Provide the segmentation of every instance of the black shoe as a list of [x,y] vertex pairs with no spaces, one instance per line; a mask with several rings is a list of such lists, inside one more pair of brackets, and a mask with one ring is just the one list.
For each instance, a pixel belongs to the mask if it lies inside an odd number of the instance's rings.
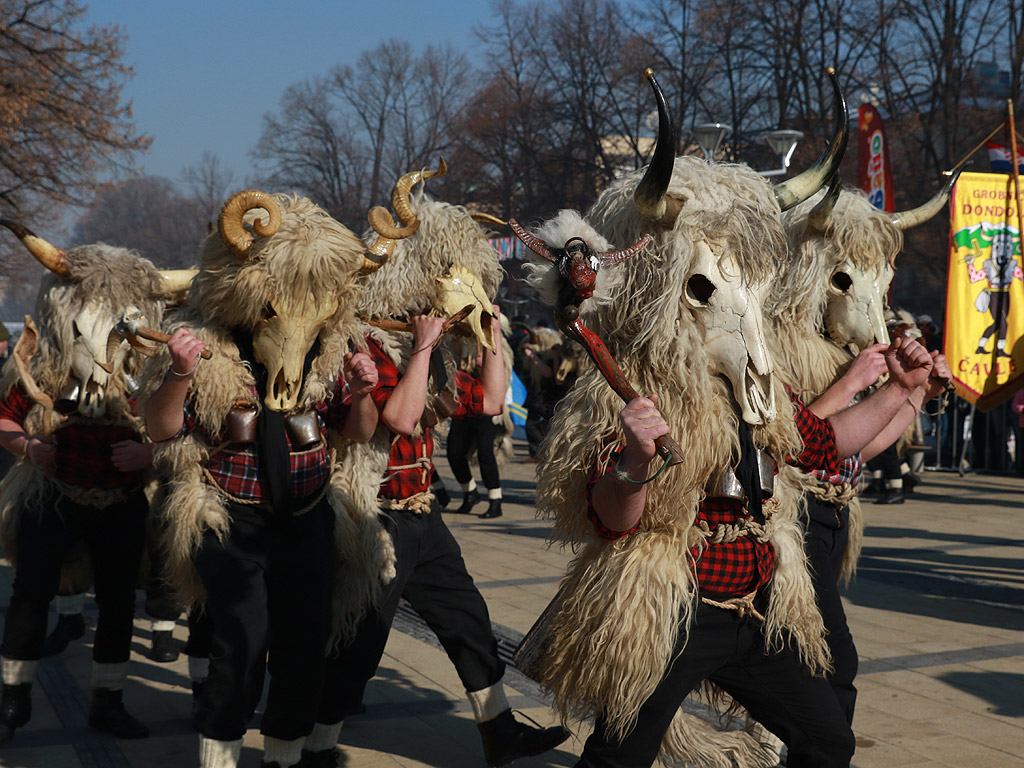
[[496,518],[502,516],[501,499],[491,499],[487,510],[479,516],[481,517],[479,518],[486,519]]
[[52,632],[45,638],[42,654],[45,658],[61,654],[67,647],[71,641],[83,637],[85,630],[85,624],[84,617],[80,614],[59,614],[57,623]]
[[442,509],[447,508],[451,500],[450,496],[447,490],[443,487],[436,490],[434,494],[438,504]]
[[862,490],[860,495],[864,497],[879,496],[885,493],[885,485],[883,480],[879,479],[874,479]]
[[465,493],[463,500],[460,506],[455,512],[459,514],[468,514],[476,504],[483,500],[478,490],[474,489]]
[[2,699],[0,703],[0,745],[8,743],[12,739],[16,729],[27,724],[31,717],[31,682],[14,685],[3,684]]
[[339,765],[340,751],[334,747],[330,749],[314,752],[303,749],[300,761],[296,764],[295,768],[335,768]]
[[92,702],[88,720],[89,727],[111,734],[118,738],[133,739],[145,738],[149,736],[149,728],[127,712],[123,703],[123,691],[103,688],[96,688],[93,692]]
[[483,744],[484,757],[488,765],[494,768],[506,765],[518,759],[543,753],[555,748],[569,737],[569,731],[559,726],[548,728],[535,727],[518,721],[513,717],[511,710],[506,710],[492,720],[478,724]]
[[173,634],[171,630],[154,630],[152,633],[152,642],[150,656],[151,660],[161,663],[168,663],[176,661],[179,656],[179,650],[177,645],[173,638]]
[[911,472],[903,475],[903,489],[904,494],[909,495],[913,493],[916,486],[920,484],[920,478],[912,472]]
[[881,496],[875,500],[874,504],[901,504],[905,502],[905,497],[902,489],[890,488]]

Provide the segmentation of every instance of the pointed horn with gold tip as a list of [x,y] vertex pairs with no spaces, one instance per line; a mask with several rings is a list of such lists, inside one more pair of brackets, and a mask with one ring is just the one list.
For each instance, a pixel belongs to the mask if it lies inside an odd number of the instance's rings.
[[70,277],[70,266],[68,254],[41,238],[25,227],[16,222],[5,219],[0,219],[0,224],[8,228],[20,239],[27,249],[42,265],[52,272],[62,277]]
[[658,109],[659,119],[659,130],[654,154],[645,174],[634,192],[634,206],[641,215],[666,227],[671,227],[682,206],[682,201],[665,195],[673,174],[677,142],[675,131],[668,110],[665,98],[652,68],[646,68],[643,74],[650,84],[654,93]]
[[888,214],[889,221],[898,229],[905,230],[915,227],[929,220],[944,208],[951,192],[960,174],[959,170],[954,173],[948,174],[949,178],[943,188],[927,202],[916,208],[905,211]]
[[367,215],[368,223],[379,236],[376,241],[367,247],[363,265],[358,276],[365,276],[377,270],[386,262],[392,253],[397,240],[407,238],[416,232],[421,224],[409,205],[409,196],[414,185],[428,179],[442,176],[447,173],[447,166],[442,156],[436,171],[418,171],[405,174],[396,183],[393,188],[391,202],[398,216],[401,227],[397,226],[389,211],[381,206],[372,207]]
[[269,220],[258,218],[253,223],[253,230],[259,237],[269,237],[276,233],[280,227],[282,216],[279,206],[268,193],[254,189],[246,189],[235,194],[225,202],[218,217],[217,226],[222,241],[231,253],[243,260],[248,258],[248,251],[255,239],[254,235],[243,227],[243,217],[247,211],[260,208],[267,212]]
[[509,226],[508,222],[490,214],[471,210],[470,215],[473,220],[479,223],[488,224],[498,227],[504,227]]
[[840,89],[837,75],[834,68],[830,67],[825,71],[832,85],[834,98],[835,122],[833,134],[828,147],[815,164],[797,176],[774,186],[775,196],[781,211],[786,211],[810,197],[837,173],[848,144],[849,132],[849,119],[846,102]]

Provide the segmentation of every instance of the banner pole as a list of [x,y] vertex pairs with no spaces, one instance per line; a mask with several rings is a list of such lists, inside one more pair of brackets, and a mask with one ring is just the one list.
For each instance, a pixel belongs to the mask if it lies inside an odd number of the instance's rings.
[[953,173],[962,166],[990,140],[996,136],[996,134],[1003,130],[1006,124],[1004,122],[995,128],[990,134],[980,141],[978,145],[969,152],[946,173],[950,174]]
[[1011,147],[1011,162],[1015,205],[1018,228],[1018,241],[1021,247],[1022,254],[1024,254],[1024,225],[1022,225],[1022,215],[1021,208],[1019,163],[1017,145],[1013,101],[1008,99],[1007,103],[1008,113],[1008,123]]

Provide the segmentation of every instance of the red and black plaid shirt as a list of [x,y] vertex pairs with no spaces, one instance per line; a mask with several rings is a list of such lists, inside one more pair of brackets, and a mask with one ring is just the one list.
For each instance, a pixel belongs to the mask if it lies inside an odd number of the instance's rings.
[[[404,499],[429,489],[431,472],[429,461],[432,457],[433,443],[430,429],[425,428],[419,436],[395,435],[389,455],[388,470],[382,482],[378,497],[390,499]],[[372,396],[379,412],[383,410],[401,377],[398,368],[374,339],[368,338],[368,351],[377,368],[378,383],[373,391]],[[452,417],[478,416],[483,414],[483,389],[480,381],[462,371],[456,371],[455,379],[458,408]]]
[[[112,444],[126,440],[143,441],[138,433],[133,427],[90,423],[86,421],[73,420],[54,431],[56,454],[53,475],[55,479],[69,485],[87,489],[109,490],[132,487],[141,483],[144,474],[142,470],[123,472],[112,464]],[[0,399],[0,418],[8,419],[22,426],[28,413],[35,404],[20,385],[15,385],[6,398]]]
[[[232,497],[257,502],[268,498],[264,480],[260,472],[260,458],[256,443],[230,443],[210,457],[206,467],[217,486]],[[297,451],[292,450],[291,437],[286,433],[290,454],[290,471],[292,499],[304,499],[319,491],[330,475],[331,467],[326,441],[321,440],[315,447]],[[313,409],[318,417],[321,436],[325,435],[328,428],[343,429],[350,407],[351,398],[343,378],[340,374],[335,386],[334,395],[330,401],[314,404]],[[198,425],[193,403],[190,399],[185,402],[183,426],[173,440],[196,431],[208,445],[221,446],[229,439],[223,431],[215,435],[210,435]],[[251,385],[249,392],[251,400],[256,403],[258,397],[256,387]]]
[[[761,587],[770,580],[774,567],[774,550],[769,542],[758,542],[746,537],[740,537],[734,541],[693,549],[695,575],[702,594],[711,598],[724,599],[745,595]],[[796,409],[795,420],[804,442],[803,451],[796,457],[787,457],[787,462],[806,471],[822,470],[831,475],[838,473],[840,464],[836,451],[834,431],[830,423],[817,417],[805,406],[801,399],[787,388]],[[732,524],[747,518],[743,502],[729,498],[706,498],[698,507],[696,522],[704,521],[713,530],[717,525]],[[607,463],[596,468],[587,487],[588,516],[600,538],[614,540],[633,533],[639,525],[628,531],[613,531],[602,524],[594,508],[592,494],[594,486],[613,466],[617,451]]]

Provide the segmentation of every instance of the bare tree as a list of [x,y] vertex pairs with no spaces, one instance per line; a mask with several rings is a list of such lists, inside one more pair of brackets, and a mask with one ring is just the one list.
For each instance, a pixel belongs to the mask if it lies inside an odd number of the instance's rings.
[[223,164],[220,157],[208,151],[204,151],[196,165],[185,167],[182,172],[182,180],[191,194],[197,209],[197,215],[208,222],[215,222],[219,214],[221,206],[230,194],[235,174]]
[[139,177],[102,190],[75,225],[72,238],[74,244],[103,242],[136,250],[161,268],[186,268],[197,264],[199,246],[206,233],[206,223],[197,212],[196,200],[180,195],[170,180],[159,177]]

